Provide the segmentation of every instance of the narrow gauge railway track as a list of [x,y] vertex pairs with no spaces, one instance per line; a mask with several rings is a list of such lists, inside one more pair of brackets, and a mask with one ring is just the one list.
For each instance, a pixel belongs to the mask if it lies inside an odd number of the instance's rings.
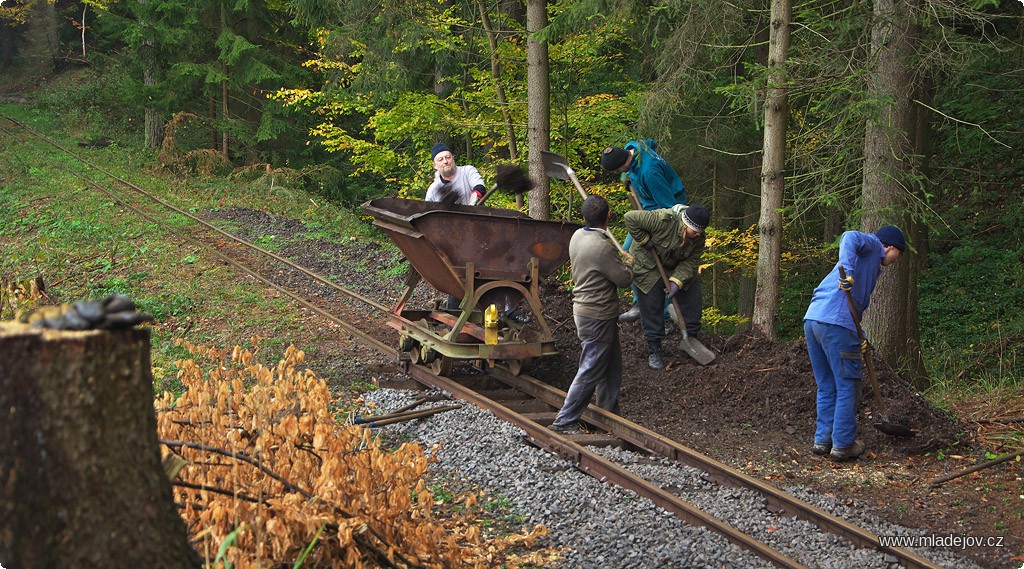
[[358,342],[399,362],[408,375],[427,387],[442,390],[492,412],[496,416],[521,428],[531,443],[557,454],[587,474],[630,490],[690,523],[706,527],[777,566],[796,568],[805,566],[754,537],[693,506],[683,499],[602,456],[595,449],[609,445],[662,457],[703,471],[712,482],[757,493],[769,509],[781,517],[796,517],[849,541],[856,546],[885,553],[907,568],[936,568],[940,566],[910,550],[882,546],[876,535],[687,447],[623,418],[593,406],[583,416],[592,434],[563,436],[547,430],[566,394],[533,377],[516,373],[501,363],[477,368],[487,373],[453,373],[446,376],[435,375],[428,365],[412,364],[408,354],[395,349],[396,342],[379,339],[380,331],[368,332],[346,320],[336,307],[329,310],[309,300],[305,295],[283,286],[264,274],[272,262],[280,263],[314,281],[381,312],[387,312],[389,307],[335,283],[274,253],[254,245],[154,196],[140,187],[94,164],[72,151],[10,118],[4,117],[8,124],[0,125],[5,134],[16,137],[26,133],[44,141],[112,180],[168,210],[188,217],[209,231],[245,247],[246,255],[231,249],[230,254],[214,244],[214,239],[203,240],[171,229],[167,223],[104,186],[79,173],[71,172],[91,187],[185,241],[195,244],[236,268],[343,328]]

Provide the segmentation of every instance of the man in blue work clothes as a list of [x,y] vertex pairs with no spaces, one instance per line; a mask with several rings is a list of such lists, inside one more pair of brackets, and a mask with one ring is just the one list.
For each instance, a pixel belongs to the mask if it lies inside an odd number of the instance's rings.
[[[622,181],[628,180],[636,192],[642,210],[666,209],[678,204],[686,205],[687,197],[685,187],[672,167],[655,151],[657,144],[652,138],[641,141],[631,141],[623,147],[609,146],[602,151],[600,161],[604,169],[612,172],[625,173]],[[636,286],[633,284],[633,306],[619,317],[619,322],[632,322],[640,318],[640,309],[636,302],[637,296]],[[632,243],[632,235],[626,237],[623,247],[628,251]],[[668,311],[666,305],[666,310],[674,321],[675,315],[672,311]]]
[[[857,394],[861,377],[862,352],[868,347],[861,344],[845,292],[851,291],[858,313],[862,314],[867,309],[882,268],[896,262],[907,246],[902,230],[887,224],[873,234],[856,231],[845,231],[840,240],[838,263],[813,292],[812,299],[804,318],[804,329],[810,360],[817,385],[817,417],[812,452],[817,455],[829,455],[832,459],[841,461],[859,457],[865,450],[864,444],[856,438]],[[846,278],[840,278],[839,267],[844,267]]]

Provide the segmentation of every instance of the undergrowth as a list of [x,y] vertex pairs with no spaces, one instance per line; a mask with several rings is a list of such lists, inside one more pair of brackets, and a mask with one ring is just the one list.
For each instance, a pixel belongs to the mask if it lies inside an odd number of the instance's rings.
[[249,568],[300,564],[308,568],[353,568],[387,566],[461,567],[532,566],[550,553],[532,549],[535,539],[548,533],[543,526],[495,536],[478,520],[496,505],[474,493],[453,494],[430,487],[424,478],[432,459],[417,442],[388,447],[363,426],[351,425],[350,414],[364,409],[337,410],[327,385],[303,365],[305,353],[291,346],[275,367],[263,366],[253,352],[237,347],[229,351],[183,343],[192,357],[178,361],[178,377],[186,391],[179,396],[166,391],[157,401],[158,434],[166,451],[164,465],[174,465],[175,499],[189,528],[189,537],[215,566]]

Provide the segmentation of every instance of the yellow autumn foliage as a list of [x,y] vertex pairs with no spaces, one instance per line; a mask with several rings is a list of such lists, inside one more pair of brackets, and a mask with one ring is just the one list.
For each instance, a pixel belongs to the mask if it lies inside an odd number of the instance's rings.
[[[200,552],[217,552],[227,539],[226,560],[217,563],[208,555],[208,565],[243,569],[291,566],[309,549],[302,568],[428,567],[435,568],[515,567],[538,559],[537,551],[524,551],[548,531],[542,525],[522,533],[497,537],[482,531],[474,507],[438,514],[431,491],[423,480],[431,460],[418,443],[389,447],[365,428],[338,421],[331,409],[335,402],[326,384],[308,369],[302,369],[304,353],[292,346],[273,370],[254,361],[253,353],[238,347],[228,351],[183,343],[194,358],[177,362],[179,379],[186,390],[180,397],[167,392],[156,400],[159,435],[166,453],[175,453],[188,462],[174,480],[174,492],[191,539]],[[476,504],[476,496],[459,498],[465,505]],[[514,547],[524,558],[510,552]]]

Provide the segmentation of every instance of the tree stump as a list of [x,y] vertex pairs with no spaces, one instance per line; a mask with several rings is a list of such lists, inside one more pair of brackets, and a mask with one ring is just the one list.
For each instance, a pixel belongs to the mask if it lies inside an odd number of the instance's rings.
[[74,331],[43,330],[12,322],[0,322],[0,563],[8,567],[55,568],[96,568],[129,567],[166,568],[198,567],[201,559],[187,541],[185,525],[174,504],[170,483],[162,469],[153,403],[149,329],[134,328],[112,331]]

